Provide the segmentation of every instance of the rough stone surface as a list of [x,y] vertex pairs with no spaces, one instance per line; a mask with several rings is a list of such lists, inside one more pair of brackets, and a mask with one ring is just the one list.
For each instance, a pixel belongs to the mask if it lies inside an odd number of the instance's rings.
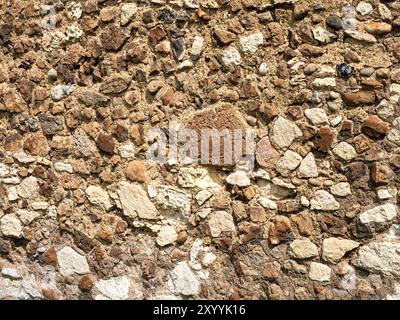
[[318,251],[317,246],[310,241],[311,240],[304,238],[306,239],[297,239],[292,242],[289,247],[291,252],[291,256],[294,258],[299,259],[305,259],[313,257],[318,256]]
[[67,246],[57,252],[57,261],[60,269],[60,273],[64,276],[72,275],[77,274],[82,275],[90,272],[89,265],[88,265],[86,257],[81,255],[71,248]]
[[358,247],[359,243],[355,241],[344,239],[332,238],[328,238],[323,240],[322,247],[322,256],[323,260],[331,263],[335,263],[341,259],[347,252],[352,250]]

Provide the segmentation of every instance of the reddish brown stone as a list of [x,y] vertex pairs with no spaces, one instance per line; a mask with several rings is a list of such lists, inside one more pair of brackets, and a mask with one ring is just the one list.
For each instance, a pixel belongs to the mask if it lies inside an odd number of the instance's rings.
[[52,265],[56,265],[57,258],[56,255],[56,251],[54,247],[49,248],[46,252],[44,252],[42,257],[45,264]]
[[138,182],[145,183],[147,180],[146,168],[143,162],[138,160],[134,160],[129,163],[126,169],[125,173],[127,178],[132,181],[136,181]]
[[389,166],[378,162],[374,162],[371,168],[371,173],[370,171],[372,181],[377,184],[387,184],[394,178],[395,174]]
[[166,33],[162,25],[158,25],[150,30],[149,33],[149,37],[152,43],[155,44],[165,37],[166,35]]
[[278,211],[288,213],[294,212],[300,210],[300,204],[298,200],[294,199],[290,199],[286,200],[278,201],[277,206]]
[[35,156],[39,155],[42,156],[46,156],[49,152],[49,148],[47,140],[45,136],[36,134],[37,135],[32,135],[28,137],[25,141],[23,145],[23,149],[28,153]]
[[249,213],[251,221],[256,222],[265,222],[267,219],[267,217],[265,209],[263,207],[256,205],[254,206],[250,206],[249,209]]
[[368,136],[375,139],[383,139],[389,131],[390,127],[389,123],[386,122],[382,120],[377,116],[375,115],[370,115],[364,122],[362,126],[362,131]]
[[254,239],[258,239],[261,238],[262,234],[262,229],[260,225],[254,223],[250,223],[246,222],[240,224],[238,230],[239,228],[240,235],[239,237],[241,241],[241,243],[246,243]]
[[13,133],[6,136],[3,141],[4,150],[12,152],[19,150],[22,148],[22,136],[18,133]]
[[356,152],[358,153],[362,153],[369,149],[371,146],[371,142],[365,135],[361,134],[357,136],[353,139],[353,140]]
[[92,289],[94,285],[95,281],[95,277],[93,275],[89,274],[82,276],[79,282],[78,286],[80,290],[84,291],[88,291]]
[[317,135],[316,146],[320,151],[324,151],[325,152],[329,151],[333,142],[334,138],[334,134],[330,128],[328,127],[321,127],[318,132]]
[[267,279],[270,280],[272,280],[277,279],[281,277],[281,268],[280,264],[276,261],[272,261],[274,262],[269,262],[265,263],[262,267],[262,276]]
[[226,45],[234,41],[236,37],[234,33],[227,31],[219,27],[217,27],[214,31],[214,36],[219,43],[219,44],[224,45]]
[[259,140],[256,146],[256,160],[258,164],[262,167],[269,169],[273,169],[274,168],[276,163],[280,157],[280,155],[272,145],[270,142],[268,135]]
[[100,40],[103,46],[106,50],[114,50],[114,51],[119,49],[128,37],[127,36],[120,27],[117,26],[113,24],[109,24],[101,34],[100,36]]
[[178,236],[176,242],[179,245],[181,245],[185,243],[187,239],[187,232],[185,231],[180,231],[178,234]]
[[58,300],[60,296],[58,292],[55,290],[51,288],[43,288],[42,291],[43,296],[47,299],[50,300]]
[[346,92],[342,94],[342,98],[345,103],[349,105],[354,107],[358,106],[374,104],[376,99],[375,93],[372,91],[359,91],[355,92]]
[[313,221],[310,213],[305,211],[295,215],[291,215],[290,219],[293,223],[294,222],[298,229],[300,233],[301,234],[305,236],[310,236],[314,230],[313,223]]
[[114,154],[115,147],[115,143],[111,135],[107,135],[102,133],[100,133],[97,138],[97,145],[99,148],[101,150],[106,153],[110,154]]
[[283,241],[286,241],[292,239],[293,235],[292,234],[292,230],[289,218],[288,218],[284,216],[276,216],[272,225],[270,226],[269,231],[269,241],[273,244],[278,244]]

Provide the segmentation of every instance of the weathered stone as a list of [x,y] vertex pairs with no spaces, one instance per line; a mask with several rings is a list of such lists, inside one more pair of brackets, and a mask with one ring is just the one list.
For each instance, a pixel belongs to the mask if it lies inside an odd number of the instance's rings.
[[22,236],[23,229],[20,221],[16,216],[9,214],[3,216],[0,220],[0,230],[3,236],[8,237],[19,238],[23,237]]
[[123,26],[129,23],[134,16],[138,10],[137,5],[134,3],[126,3],[121,6],[121,16],[120,21],[122,26]]
[[305,238],[303,239],[297,239],[292,242],[289,247],[290,249],[290,254],[293,258],[300,259],[305,259],[313,257],[318,256],[318,250],[316,245],[312,243],[309,239]]
[[323,240],[322,247],[322,256],[323,260],[331,263],[335,263],[339,261],[347,252],[352,250],[358,247],[359,243],[351,240],[334,238],[328,238]]
[[267,135],[259,140],[256,146],[256,160],[258,164],[262,167],[269,169],[273,169],[274,168],[276,163],[280,157],[279,153],[276,150],[271,144],[269,139]]
[[302,157],[298,154],[297,153],[290,150],[287,150],[284,154],[282,158],[278,161],[276,165],[276,169],[282,176],[286,176],[288,175],[297,168],[302,160]]
[[129,162],[125,173],[127,178],[132,181],[135,181],[143,183],[147,181],[146,167],[142,161],[141,161],[136,160]]
[[310,266],[309,277],[312,280],[320,282],[329,282],[331,277],[331,269],[327,266],[323,264],[314,262],[311,262]]
[[118,186],[117,192],[122,206],[124,215],[129,218],[134,219],[138,217],[142,219],[147,219],[152,220],[157,218],[158,212],[156,208],[153,203],[149,200],[147,193],[143,189],[143,188],[137,185],[124,182],[120,182]]
[[310,200],[311,209],[316,210],[329,211],[338,210],[340,207],[340,205],[330,193],[324,190],[317,190],[315,193],[314,197]]
[[87,196],[89,201],[93,204],[101,207],[107,210],[111,209],[112,205],[108,193],[100,187],[92,185],[85,189],[86,196]]
[[89,266],[85,257],[76,252],[75,250],[67,246],[57,252],[57,261],[60,269],[60,273],[64,276],[67,276],[77,274],[85,274],[90,272]]
[[376,139],[380,139],[384,138],[389,131],[390,129],[390,124],[382,120],[377,116],[373,115],[370,115],[364,122],[362,126],[362,129],[365,134],[370,137]]
[[328,127],[321,127],[318,132],[317,137],[316,145],[319,150],[326,152],[329,150],[334,140],[334,134],[330,128]]
[[110,24],[105,27],[104,31],[100,34],[100,40],[102,44],[103,47],[107,50],[114,50],[114,51],[119,49],[128,37],[127,36],[123,31],[122,29],[117,26],[113,24]]
[[393,222],[397,215],[396,207],[392,204],[388,204],[380,205],[365,211],[358,216],[358,221],[361,226],[365,227],[367,231],[372,232],[381,230],[388,226],[392,222]]
[[336,145],[333,149],[333,153],[337,156],[346,161],[351,160],[357,156],[357,154],[355,150],[351,145],[346,142],[343,141]]
[[95,287],[98,293],[95,297],[95,300],[126,300],[128,299],[130,283],[128,278],[125,275],[120,277],[107,279],[108,280],[100,280],[96,282]]
[[37,178],[33,176],[30,176],[26,178],[17,186],[17,192],[20,197],[28,199],[32,198],[38,195],[39,190],[39,186],[37,180]]
[[270,138],[272,143],[281,149],[287,149],[292,143],[296,138],[302,137],[302,131],[298,128],[296,124],[282,117],[278,117],[278,118],[274,123],[271,130]]
[[264,40],[261,32],[257,32],[246,36],[241,36],[239,39],[239,47],[242,52],[247,55],[254,54],[263,43]]
[[360,247],[358,254],[358,259],[356,263],[357,266],[372,273],[390,273],[396,276],[400,276],[400,256],[398,253],[400,250],[400,244],[398,243],[384,242],[374,241],[364,246]]
[[186,261],[182,261],[177,264],[170,274],[171,279],[170,286],[174,293],[179,294],[186,296],[193,296],[198,294],[200,289],[200,284],[197,278],[188,265]]
[[226,181],[228,184],[235,185],[241,187],[246,187],[250,185],[250,180],[248,175],[245,171],[241,170],[238,170],[236,171],[228,176],[227,175]]
[[101,150],[106,153],[110,154],[114,154],[115,150],[115,143],[113,137],[110,135],[100,133],[97,137],[96,143],[100,150]]
[[289,218],[288,218],[284,216],[276,216],[273,223],[270,227],[269,230],[269,241],[273,244],[275,245],[281,243],[279,242],[290,240],[292,237],[292,229],[291,227]]
[[233,47],[230,47],[224,50],[222,55],[221,60],[224,66],[229,69],[233,68],[241,64],[241,58],[240,54],[237,50],[237,49]]
[[331,186],[330,190],[332,194],[337,196],[344,197],[345,197],[352,194],[351,191],[350,184],[346,182],[341,182]]
[[166,216],[173,216],[178,218],[185,219],[189,216],[191,204],[191,195],[177,188],[171,187],[172,186],[161,185],[158,190],[156,197],[154,199],[155,201]]
[[235,232],[235,225],[234,225],[232,216],[228,213],[224,211],[218,211],[213,214],[209,220],[209,224],[210,232],[212,237],[219,237],[222,233],[229,232]]
[[308,153],[301,162],[297,170],[297,176],[300,178],[308,178],[317,177],[318,175],[318,170],[316,165],[314,156],[312,153]]
[[374,183],[379,184],[387,184],[391,182],[395,175],[393,171],[388,165],[382,164],[378,162],[374,162],[371,168],[370,175],[371,173],[371,179]]
[[327,124],[328,122],[328,118],[324,110],[320,108],[310,108],[312,109],[307,109],[304,111],[304,115],[312,122],[312,124],[317,126],[320,125]]
[[359,106],[374,104],[376,99],[375,93],[372,91],[359,91],[355,92],[346,92],[342,94],[342,98],[345,103],[350,105],[354,107]]
[[160,229],[160,230],[157,235],[156,241],[158,245],[162,247],[173,243],[177,240],[178,236],[178,234],[173,226],[167,226],[162,226]]

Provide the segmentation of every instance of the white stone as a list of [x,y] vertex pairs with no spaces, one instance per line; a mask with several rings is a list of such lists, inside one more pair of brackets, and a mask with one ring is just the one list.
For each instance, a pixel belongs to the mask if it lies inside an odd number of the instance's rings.
[[3,268],[1,271],[2,276],[7,278],[17,280],[15,279],[20,279],[22,278],[20,274],[18,273],[16,269],[12,268]]
[[199,57],[203,49],[204,43],[204,38],[201,36],[195,36],[193,42],[190,53],[193,58],[196,59]]
[[264,62],[260,64],[258,71],[260,75],[266,75],[269,69],[269,65],[266,63]]
[[188,265],[186,261],[181,261],[175,266],[170,275],[171,279],[171,288],[173,292],[177,294],[181,294],[185,296],[192,296],[198,294],[200,288],[200,284],[197,278]]
[[312,261],[310,265],[309,278],[312,280],[322,282],[326,282],[330,281],[331,273],[331,269],[326,265],[319,263],[313,262]]
[[205,168],[184,167],[179,170],[178,177],[178,183],[181,187],[186,188],[194,188],[194,187],[202,189],[215,188],[220,188],[219,184],[213,181],[209,174],[207,169]]
[[135,149],[133,144],[132,143],[129,143],[122,145],[118,148],[120,156],[125,159],[134,159],[135,155]]
[[345,34],[356,40],[368,43],[376,43],[377,41],[375,37],[373,35],[366,33],[354,30],[346,29],[345,32]]
[[375,241],[359,248],[358,255],[358,259],[356,265],[361,268],[374,273],[391,273],[396,276],[400,276],[400,242],[383,242]]
[[138,10],[137,5],[134,3],[125,3],[127,4],[123,4],[121,8],[121,26],[123,26],[129,23]]
[[232,215],[224,211],[218,211],[213,214],[209,220],[208,224],[210,229],[211,236],[214,237],[218,237],[224,232],[234,232],[235,230],[235,225],[233,221]]
[[332,33],[325,29],[319,26],[320,27],[313,28],[312,31],[314,38],[318,41],[324,44],[327,44],[332,42],[336,40],[337,39],[337,35],[333,33]]
[[73,1],[70,1],[66,6],[66,11],[68,18],[72,20],[79,20],[82,14],[81,4],[77,2]]
[[273,123],[271,131],[270,139],[273,144],[278,147],[285,150],[290,146],[295,139],[302,136],[302,131],[298,128],[296,124],[282,117],[278,117],[278,119]]
[[397,117],[392,123],[392,128],[389,132],[387,136],[387,139],[393,142],[398,145],[400,145],[400,117]]
[[230,47],[224,50],[222,55],[221,60],[224,66],[229,69],[239,65],[241,64],[241,58],[240,54],[237,49],[233,47]]
[[74,89],[74,87],[69,85],[55,85],[51,90],[51,96],[54,101],[59,101],[70,94]]
[[387,6],[381,3],[379,3],[378,6],[378,10],[379,14],[384,21],[391,22],[393,18],[392,14],[390,10]]
[[26,178],[17,186],[17,192],[20,197],[29,199],[39,194],[39,186],[37,180],[37,178],[33,176],[30,176]]
[[172,226],[166,225],[161,227],[157,235],[156,241],[158,245],[162,247],[173,243],[177,240],[178,235],[174,227]]
[[377,192],[378,198],[381,200],[391,199],[393,197],[390,192],[386,189],[379,189]]
[[11,187],[8,189],[8,193],[7,196],[9,201],[14,201],[18,199],[19,197],[17,191],[15,187]]
[[334,154],[344,160],[350,160],[356,157],[357,157],[357,153],[354,148],[354,147],[349,144],[348,143],[343,141],[336,145],[332,150]]
[[13,154],[13,157],[18,161],[25,164],[27,163],[31,163],[35,161],[36,159],[36,158],[30,155],[29,155],[22,151],[21,151]]
[[17,213],[16,211],[18,217],[23,224],[28,225],[41,215],[37,212],[24,209],[17,209]]
[[[71,42],[76,41],[80,39],[84,33],[80,27],[79,25],[75,24],[67,27],[65,31],[65,36],[63,40],[65,42]],[[65,86],[65,90],[67,90],[69,91],[65,93],[67,94],[63,94],[63,98],[66,95],[70,94],[73,90],[73,86]]]
[[163,214],[169,216],[177,214],[179,218],[183,219],[187,219],[190,213],[191,201],[191,195],[177,188],[165,185],[161,185],[158,189],[158,193],[155,200],[159,206],[163,211]]
[[301,205],[305,207],[309,207],[310,206],[310,202],[305,196],[301,196],[300,201]]
[[336,210],[340,208],[340,204],[336,201],[333,195],[332,195],[328,192],[324,190],[317,190],[315,193],[314,197],[310,200],[311,209],[314,210],[331,211]]
[[58,162],[54,164],[54,168],[56,171],[63,172],[73,173],[73,168],[71,164],[60,162]]
[[394,107],[392,103],[385,99],[383,99],[376,107],[376,111],[378,115],[378,116],[384,120],[391,120],[389,119],[393,116],[395,111]]
[[301,162],[297,170],[297,174],[299,178],[307,178],[318,177],[318,169],[316,165],[314,156],[311,152],[306,155],[306,156]]
[[67,246],[60,250],[56,252],[57,257],[57,261],[60,269],[60,273],[64,276],[79,274],[79,275],[86,274],[90,272],[89,266],[87,262],[86,257],[79,254],[75,250],[68,246]]
[[101,207],[107,210],[111,209],[112,205],[108,192],[102,189],[101,187],[92,185],[88,187],[87,187],[85,191],[87,197],[89,201],[93,204]]
[[125,182],[120,182],[117,191],[123,210],[124,215],[132,219],[138,217],[144,219],[156,219],[158,215],[158,211],[155,206],[150,200],[145,190],[141,186]]
[[49,207],[49,203],[48,202],[40,201],[41,202],[37,201],[39,202],[33,202],[31,205],[32,209],[37,210],[45,210]]
[[347,252],[352,250],[358,247],[359,243],[355,241],[344,239],[335,238],[331,237],[323,240],[322,249],[322,256],[323,260],[331,263],[335,263],[339,261]]
[[373,10],[372,4],[362,1],[357,5],[356,10],[357,12],[362,15],[366,15],[372,12]]
[[317,246],[308,239],[306,238],[302,238],[304,239],[297,239],[292,242],[289,247],[290,249],[290,253],[291,257],[298,259],[305,259],[313,257],[318,256],[318,251]]
[[317,126],[321,125],[329,123],[328,122],[328,118],[325,112],[322,108],[309,108],[304,111],[305,116],[310,120],[312,124]]
[[298,154],[297,153],[290,150],[287,150],[281,158],[276,164],[276,170],[283,176],[288,176],[291,172],[297,168],[302,160],[302,157]]
[[273,201],[266,197],[259,197],[257,201],[263,207],[267,209],[274,210],[278,209],[277,208],[277,204]]
[[227,176],[226,181],[228,184],[235,185],[241,187],[246,187],[250,185],[250,179],[247,173],[241,170],[238,170],[234,172]]
[[241,36],[239,39],[239,47],[242,52],[247,55],[254,54],[263,43],[264,39],[262,33],[259,31],[255,33],[247,36]]
[[204,204],[208,199],[212,197],[212,193],[207,190],[201,190],[201,191],[197,193],[195,197],[197,202],[200,206]]
[[346,182],[340,182],[330,187],[330,190],[332,194],[337,196],[344,197],[345,197],[352,194],[350,186],[350,184]]
[[110,278],[111,279],[97,281],[95,285],[95,289],[100,293],[95,296],[95,300],[127,300],[129,295],[129,290],[130,284],[129,280],[125,275],[120,277]]
[[373,229],[377,227],[385,226],[391,222],[396,218],[397,214],[396,207],[391,203],[377,206],[364,212],[359,215],[359,221],[360,223]]
[[212,209],[210,208],[204,208],[202,209],[201,209],[197,211],[197,215],[201,218],[204,219],[211,213]]
[[21,223],[19,219],[13,215],[11,214],[7,214],[9,215],[4,215],[0,220],[0,229],[3,235],[4,236],[8,237],[21,238],[22,236],[22,231],[23,231]]

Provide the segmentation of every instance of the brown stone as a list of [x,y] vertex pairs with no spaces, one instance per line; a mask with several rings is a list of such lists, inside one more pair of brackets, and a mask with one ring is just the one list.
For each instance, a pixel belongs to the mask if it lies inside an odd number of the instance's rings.
[[145,183],[147,181],[147,177],[146,168],[143,162],[138,160],[134,160],[134,161],[129,162],[128,166],[127,166],[125,174],[128,179],[132,181],[136,181],[141,183]]
[[98,238],[104,241],[108,242],[112,242],[113,240],[113,233],[111,229],[107,226],[103,225],[102,224],[98,230],[97,229],[96,235]]
[[345,103],[349,105],[354,107],[358,106],[369,105],[374,104],[376,100],[376,96],[374,92],[372,91],[359,91],[355,92],[346,92],[342,94],[342,98]]
[[150,30],[149,33],[149,37],[153,45],[160,41],[161,39],[165,38],[166,34],[166,33],[162,25],[158,25]]
[[47,299],[50,300],[58,300],[60,298],[60,294],[55,290],[51,288],[43,288],[42,291],[43,296]]
[[28,110],[28,107],[26,103],[18,94],[12,92],[8,92],[10,93],[5,94],[3,98],[4,105],[6,110],[10,112],[14,112],[18,113],[23,112]]
[[364,157],[366,161],[376,161],[383,160],[388,158],[388,154],[387,153],[383,148],[378,145],[374,145],[366,152]]
[[265,209],[263,207],[256,205],[249,207],[249,212],[250,218],[252,222],[265,222],[267,219],[267,217]]
[[115,143],[112,136],[101,133],[100,133],[97,138],[96,142],[99,149],[106,153],[110,154],[114,154],[115,147]]
[[357,135],[353,140],[356,152],[358,153],[362,153],[369,149],[371,146],[371,141],[365,135],[361,134],[359,135]]
[[370,115],[364,122],[362,126],[362,129],[363,133],[372,138],[377,139],[383,139],[389,131],[390,127],[389,123],[386,122],[380,119],[378,116],[374,115]]
[[43,253],[42,258],[45,264],[50,265],[56,265],[57,258],[56,253],[56,251],[54,247],[52,247]]
[[245,206],[242,202],[238,201],[233,201],[232,203],[232,207],[233,213],[237,221],[239,221],[245,219],[247,216],[247,214]]
[[42,135],[36,134],[37,135],[32,135],[26,138],[23,145],[23,149],[28,153],[35,156],[44,156],[48,155],[50,149],[47,141],[46,137]]
[[13,133],[8,135],[4,138],[3,143],[4,150],[12,152],[19,150],[22,148],[22,136],[18,133]]
[[218,42],[218,43],[222,45],[226,45],[234,41],[235,41],[236,35],[233,33],[223,29],[219,27],[216,27],[214,31],[214,36]]
[[272,225],[270,226],[269,231],[269,241],[274,245],[278,244],[283,241],[287,241],[291,239],[292,239],[293,235],[292,234],[292,229],[289,218],[288,218],[284,216],[276,216]]
[[321,127],[318,132],[317,135],[316,146],[320,151],[324,151],[325,152],[329,151],[333,142],[334,138],[334,134],[330,127]]
[[240,224],[238,228],[240,235],[239,237],[241,241],[241,243],[246,243],[254,239],[258,239],[261,238],[262,234],[262,229],[260,225],[255,223],[254,223],[245,222]]
[[394,178],[395,174],[389,166],[378,162],[374,162],[371,168],[371,173],[370,171],[371,179],[372,181],[377,184],[386,184],[390,183],[393,178]]
[[89,274],[82,276],[79,282],[78,286],[80,290],[84,291],[88,291],[92,289],[94,285],[95,281],[95,277],[93,275]]
[[262,276],[267,279],[270,280],[272,280],[280,278],[282,276],[281,273],[281,268],[280,264],[276,261],[272,261],[274,262],[268,262],[262,265]]
[[187,232],[183,230],[179,232],[178,235],[176,242],[178,245],[182,245],[186,242],[187,238]]
[[100,36],[100,40],[103,46],[106,50],[114,50],[114,51],[119,49],[128,37],[127,36],[120,27],[117,26],[113,24],[109,24],[111,25],[106,26],[104,30],[101,34]]
[[277,203],[277,208],[279,212],[291,213],[296,211],[300,210],[300,204],[298,200],[294,199],[288,199],[286,200],[282,200]]
[[272,145],[270,141],[268,136],[264,136],[266,137],[261,138],[256,145],[256,160],[258,164],[262,167],[269,169],[273,169],[274,168],[276,163],[280,157],[280,155]]
[[313,225],[313,221],[310,213],[306,211],[301,212],[301,213],[294,215],[291,216],[290,219],[297,227],[300,233],[304,236],[309,236],[313,233],[314,229]]
[[[227,104],[221,104],[214,107],[210,107],[195,113],[186,123],[186,128],[194,129],[197,132],[198,136],[199,155],[204,157],[199,161],[203,164],[211,164],[217,166],[231,166],[238,160],[240,156],[245,155],[246,151],[246,131],[247,125],[245,120],[241,114],[233,105]],[[205,129],[212,129],[221,136],[218,137],[211,137],[204,130]],[[205,147],[208,147],[209,153],[208,159],[205,159],[205,155],[201,150],[202,142]],[[213,162],[213,150],[217,150],[213,144],[218,143],[219,141],[219,150]],[[230,152],[224,152],[224,144],[226,144],[226,149]],[[234,142],[236,138],[240,138],[241,141]],[[236,143],[239,147],[237,148],[233,148]],[[235,135],[235,131],[242,135]],[[228,157],[230,153],[231,157]]]
[[371,22],[364,24],[364,27],[367,32],[371,34],[378,35],[383,35],[391,32],[392,30],[392,25],[388,23],[380,22]]
[[148,47],[147,42],[142,39],[138,39],[131,42],[126,45],[124,49],[126,50],[126,58],[130,61],[137,63],[142,62],[146,59],[148,51]]

